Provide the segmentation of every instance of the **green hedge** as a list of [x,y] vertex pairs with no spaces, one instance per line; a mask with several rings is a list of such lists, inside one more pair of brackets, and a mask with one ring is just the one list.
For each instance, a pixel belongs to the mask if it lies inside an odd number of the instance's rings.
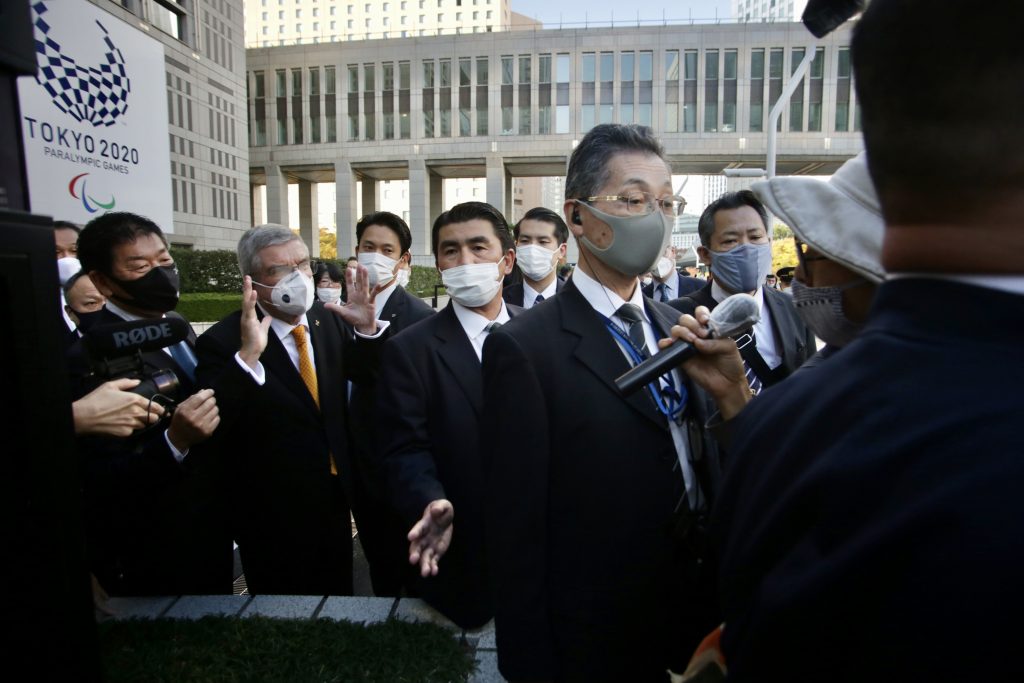
[[206,292],[202,293],[182,293],[176,311],[192,322],[217,322],[234,311],[239,309],[241,305],[241,296],[240,291],[233,293]]
[[181,281],[181,292],[186,293],[207,292],[240,293],[242,284],[236,253],[231,250],[212,250],[204,251],[176,248],[171,248],[171,253],[178,268]]

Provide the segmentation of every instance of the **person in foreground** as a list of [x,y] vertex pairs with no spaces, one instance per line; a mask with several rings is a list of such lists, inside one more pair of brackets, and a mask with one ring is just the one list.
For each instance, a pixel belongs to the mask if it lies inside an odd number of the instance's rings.
[[564,214],[581,251],[578,266],[560,294],[506,325],[487,340],[483,351],[484,391],[480,450],[489,460],[488,560],[493,574],[499,669],[510,681],[668,681],[667,669],[682,671],[688,653],[719,620],[709,559],[704,548],[704,516],[717,487],[718,454],[703,428],[708,412],[705,395],[680,372],[671,371],[627,398],[618,391],[613,381],[657,348],[655,340],[666,335],[679,316],[673,308],[642,296],[638,280],[662,254],[683,201],[672,193],[671,175],[661,146],[648,127],[606,124],[593,127],[574,151],[568,168]]
[[[1024,653],[1019,646],[1024,595],[1019,579],[1024,571],[1024,503],[1018,488],[1024,476],[1020,430],[1024,407],[1015,395],[1024,381],[1017,333],[1024,318],[1024,233],[1019,222],[1024,201],[1024,138],[1018,134],[1019,104],[1024,102],[1024,52],[990,49],[1013,39],[1024,18],[1024,6],[981,6],[963,1],[873,0],[855,28],[852,50],[868,160],[886,224],[881,261],[889,274],[859,337],[814,372],[798,373],[742,409],[724,487],[713,514],[712,533],[719,551],[719,579],[725,625],[722,642],[731,681],[848,681],[1020,681],[1024,675]],[[963,47],[954,65],[942,58],[951,40]],[[911,80],[893,78],[893,69],[915,75]]]

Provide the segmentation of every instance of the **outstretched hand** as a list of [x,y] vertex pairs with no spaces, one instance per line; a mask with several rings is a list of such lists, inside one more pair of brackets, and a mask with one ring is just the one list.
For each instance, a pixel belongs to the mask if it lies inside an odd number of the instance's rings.
[[257,295],[252,286],[252,278],[246,274],[243,279],[241,317],[240,326],[241,346],[239,352],[241,359],[250,367],[255,369],[261,355],[265,349],[268,342],[268,333],[272,320],[271,316],[265,315],[262,320],[258,319],[256,312]]
[[377,330],[375,298],[379,288],[371,288],[369,282],[369,273],[367,267],[360,265],[346,269],[345,273],[346,281],[347,301],[344,305],[333,303],[324,304],[326,308],[338,315],[361,334],[372,336]]
[[444,498],[433,501],[426,506],[422,517],[411,529],[407,537],[410,542],[409,551],[409,563],[420,567],[420,574],[424,577],[438,575],[438,563],[450,545],[453,531],[454,509],[452,503]]
[[164,415],[164,408],[159,404],[129,390],[139,385],[140,380],[136,379],[123,378],[106,382],[72,404],[75,432],[79,435],[104,435],[123,438],[131,435],[133,431],[143,428],[158,421]]
[[671,329],[671,336],[659,341],[659,348],[665,348],[678,338],[695,346],[698,353],[681,365],[687,375],[710,394],[716,403],[724,420],[730,419],[742,410],[751,397],[742,358],[734,340],[730,338],[708,338],[710,313],[706,307],[699,305],[692,316],[688,314],[681,315],[677,325]]

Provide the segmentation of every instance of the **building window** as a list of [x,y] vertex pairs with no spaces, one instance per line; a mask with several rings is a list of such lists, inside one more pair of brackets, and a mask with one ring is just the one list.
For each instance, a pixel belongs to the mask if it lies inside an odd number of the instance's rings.
[[819,133],[822,129],[822,115],[823,81],[825,56],[824,48],[820,47],[816,50],[810,69],[808,100],[808,131]]
[[725,50],[723,66],[723,93],[722,116],[722,132],[736,132],[737,128],[737,68],[738,54],[737,50]]
[[840,47],[837,52],[837,76],[836,95],[835,132],[849,132],[850,95],[851,91],[851,74],[850,49],[846,47]]
[[[804,96],[804,82],[802,78],[800,82],[797,86],[790,99],[789,118],[789,128],[790,132],[803,132]],[[791,64],[790,75],[792,77],[807,52],[805,48],[794,48],[791,52]]]
[[679,50],[670,50],[665,52],[665,132],[678,132],[679,128]]
[[764,84],[765,50],[761,48],[751,50],[750,73],[750,95],[749,128],[750,132],[762,132],[764,128]]
[[697,88],[698,52],[694,50],[685,50],[684,55],[683,67],[684,87],[683,128],[684,132],[697,132]]

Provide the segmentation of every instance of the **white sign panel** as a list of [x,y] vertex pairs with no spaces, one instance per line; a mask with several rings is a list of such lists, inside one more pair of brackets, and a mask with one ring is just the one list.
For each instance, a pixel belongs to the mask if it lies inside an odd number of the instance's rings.
[[32,10],[39,68],[37,77],[20,77],[18,83],[31,211],[82,224],[106,211],[129,211],[151,218],[166,232],[173,232],[168,128],[163,47],[160,42],[84,0],[42,0],[34,3]]

